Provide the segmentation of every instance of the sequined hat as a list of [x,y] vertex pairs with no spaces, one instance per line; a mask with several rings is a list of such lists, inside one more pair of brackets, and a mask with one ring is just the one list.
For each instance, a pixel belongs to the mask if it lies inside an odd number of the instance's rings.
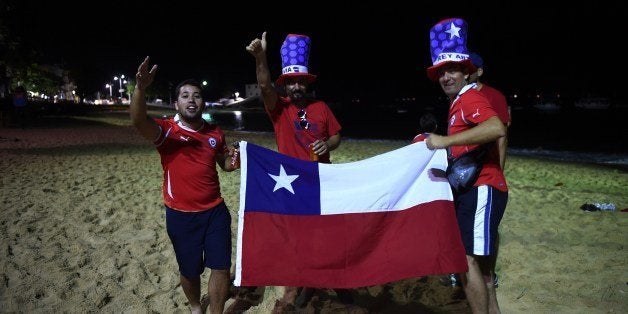
[[301,76],[306,78],[309,83],[315,81],[316,77],[308,72],[308,64],[311,41],[309,37],[305,35],[295,34],[288,34],[281,47],[280,51],[282,63],[282,73],[275,82],[280,85],[284,85],[285,78]]
[[469,58],[469,52],[466,45],[467,44],[468,26],[465,20],[458,18],[451,18],[440,21],[430,29],[430,46],[432,63],[433,65],[427,69],[427,74],[430,79],[434,81],[438,81],[438,72],[439,68],[452,62],[460,63],[466,67],[469,73],[473,73],[477,70]]

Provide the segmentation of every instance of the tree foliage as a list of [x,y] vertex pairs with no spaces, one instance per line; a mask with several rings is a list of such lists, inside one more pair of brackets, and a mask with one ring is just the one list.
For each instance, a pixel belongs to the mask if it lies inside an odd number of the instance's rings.
[[25,67],[17,70],[14,74],[14,83],[25,87],[28,91],[42,93],[48,96],[52,96],[58,93],[60,89],[60,82],[61,78],[51,72],[44,70],[36,63],[31,63]]
[[[12,90],[19,86],[25,87],[27,91],[43,93],[49,96],[55,95],[59,92],[61,83],[61,78],[40,66],[37,62],[40,58],[39,54],[35,50],[28,48],[21,44],[20,38],[11,33],[10,28],[6,23],[10,24],[10,20],[0,18],[0,73],[0,84],[5,88]],[[0,16],[9,16],[14,7],[14,3],[7,2],[7,4],[0,7]]]

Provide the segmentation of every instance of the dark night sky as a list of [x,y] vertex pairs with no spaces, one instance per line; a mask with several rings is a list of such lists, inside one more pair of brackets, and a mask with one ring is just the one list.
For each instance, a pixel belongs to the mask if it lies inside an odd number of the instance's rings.
[[160,67],[157,84],[176,83],[188,77],[209,80],[214,93],[233,87],[243,91],[243,84],[255,82],[253,58],[245,50],[245,46],[263,31],[268,31],[269,59],[274,78],[280,73],[279,48],[287,33],[304,33],[313,38],[309,70],[320,77],[314,88],[329,99],[351,95],[376,96],[432,96],[441,91],[425,77],[425,68],[430,65],[428,33],[431,26],[443,18],[462,17],[469,23],[469,49],[480,52],[485,61],[485,81],[507,92],[539,90],[567,94],[586,92],[616,97],[624,75],[618,73],[612,62],[624,58],[619,45],[625,45],[628,36],[626,8],[618,2],[589,1],[585,4],[570,4],[564,7],[533,4],[528,1],[500,1],[495,4],[472,2],[439,1],[434,5],[408,1],[379,1],[375,4],[361,4],[357,1],[309,2],[303,6],[294,2],[264,1],[259,5],[248,5],[240,1],[216,4],[217,0],[199,3],[176,1],[163,5],[152,2],[113,1],[103,2],[83,1],[74,5],[52,1],[20,1],[8,0],[16,6],[4,20],[13,35],[20,37],[23,43],[42,52],[46,62],[63,64],[75,74],[81,91],[86,95],[97,90],[105,92],[104,84],[120,73],[133,76],[141,60],[148,54]]

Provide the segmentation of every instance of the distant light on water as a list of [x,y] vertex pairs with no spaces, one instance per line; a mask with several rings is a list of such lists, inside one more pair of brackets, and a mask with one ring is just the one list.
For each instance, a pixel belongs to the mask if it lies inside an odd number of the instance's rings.
[[236,130],[240,130],[244,129],[243,119],[242,115],[242,111],[233,111],[234,115],[235,122],[236,124],[235,128]]

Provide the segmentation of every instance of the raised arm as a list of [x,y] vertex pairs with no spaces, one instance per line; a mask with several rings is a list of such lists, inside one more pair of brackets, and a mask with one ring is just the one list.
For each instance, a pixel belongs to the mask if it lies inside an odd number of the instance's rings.
[[256,73],[258,85],[261,89],[264,105],[268,111],[272,111],[276,104],[278,95],[272,84],[270,73],[268,65],[266,52],[267,48],[266,37],[266,32],[264,32],[261,39],[255,38],[245,49],[255,57],[256,65]]
[[147,57],[140,65],[136,74],[136,85],[130,105],[130,116],[133,124],[138,130],[141,135],[145,138],[152,141],[156,140],[160,132],[159,127],[152,118],[147,115],[147,107],[145,97],[146,88],[152,83],[157,69],[157,65],[153,65],[149,72],[148,70],[149,64],[149,57]]

